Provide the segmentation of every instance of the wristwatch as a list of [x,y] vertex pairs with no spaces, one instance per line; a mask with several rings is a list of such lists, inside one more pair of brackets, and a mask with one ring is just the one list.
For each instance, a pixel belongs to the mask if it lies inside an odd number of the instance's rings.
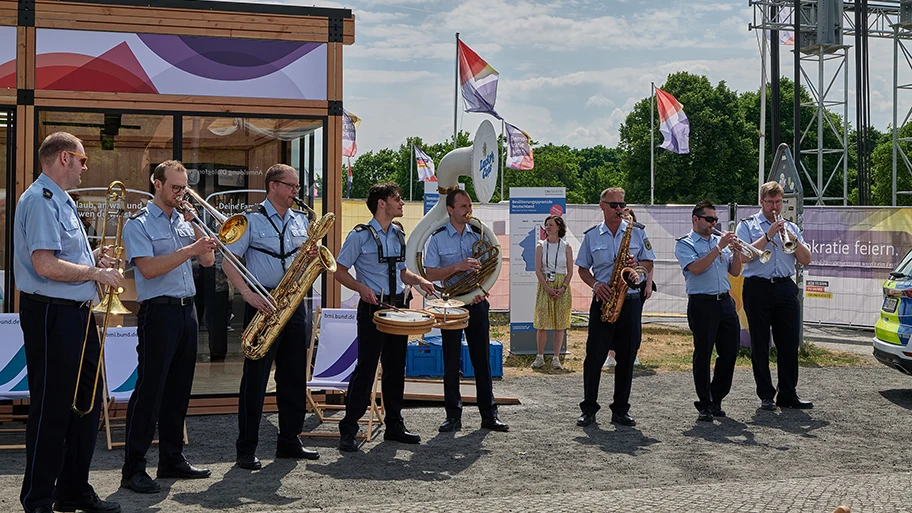
[[772,240],[767,233],[764,233],[765,239],[766,237],[767,242],[772,242]]

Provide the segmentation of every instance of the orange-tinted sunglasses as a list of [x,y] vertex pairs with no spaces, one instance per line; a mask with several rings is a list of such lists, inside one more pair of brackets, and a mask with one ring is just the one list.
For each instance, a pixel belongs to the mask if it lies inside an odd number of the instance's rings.
[[87,164],[88,158],[86,155],[80,154],[80,153],[68,150],[64,150],[64,152],[72,155],[79,159],[82,166],[86,166]]

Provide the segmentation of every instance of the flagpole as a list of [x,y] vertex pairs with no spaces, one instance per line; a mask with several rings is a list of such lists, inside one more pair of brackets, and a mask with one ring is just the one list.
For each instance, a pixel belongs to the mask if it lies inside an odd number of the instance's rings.
[[504,201],[505,197],[504,190],[504,177],[506,168],[505,163],[508,142],[505,136],[505,121],[501,118],[502,126],[502,130],[501,134],[502,142],[503,148],[502,146],[501,164],[500,169],[501,177],[501,201]]
[[458,110],[459,88],[459,34],[457,31],[456,36],[456,51],[455,74],[454,104],[454,151],[458,146],[457,140],[458,136]]
[[[760,97],[761,101],[760,112],[759,156],[758,169],[758,203],[760,200],[760,187],[764,182],[765,145],[766,143],[765,137],[766,123],[766,64],[767,44],[766,46],[765,36],[761,40],[761,74]],[[771,39],[769,44],[778,44],[778,40],[774,43]]]
[[410,191],[409,200],[412,201],[413,199],[414,172],[415,156],[414,149],[414,145],[411,141],[411,139],[407,139],[410,141]]
[[655,89],[654,82],[651,82],[651,112],[650,135],[650,204],[654,206],[654,190],[655,186],[654,184],[655,180],[654,157],[654,128],[655,106]]

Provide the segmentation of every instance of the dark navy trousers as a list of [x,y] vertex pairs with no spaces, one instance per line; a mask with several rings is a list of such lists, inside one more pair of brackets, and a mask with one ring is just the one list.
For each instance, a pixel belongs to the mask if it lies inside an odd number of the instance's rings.
[[20,500],[26,511],[30,512],[42,505],[50,507],[54,500],[79,500],[92,497],[95,492],[88,482],[89,470],[97,439],[102,396],[100,377],[94,407],[86,416],[77,416],[72,410],[78,365],[84,339],[88,335],[81,378],[78,406],[82,409],[88,408],[100,352],[98,334],[94,318],[88,308],[40,302],[20,295],[20,325],[23,332],[30,400],[29,413],[26,430],[26,462]]
[[[740,339],[740,325],[733,300],[729,295],[721,299],[697,298],[691,296],[688,302],[687,311],[688,324],[692,332],[694,341],[693,363],[693,376],[698,399],[694,404],[698,411],[721,405],[721,402],[730,392]],[[712,352],[715,347],[717,354],[714,373],[710,376]]]
[[749,277],[744,279],[743,294],[744,309],[747,316],[751,340],[751,359],[757,394],[760,399],[773,399],[777,392],[777,388],[773,386],[769,366],[770,332],[777,348],[778,400],[789,401],[797,398],[799,332],[800,326],[798,292],[798,286],[790,279],[779,279],[774,283],[768,279]]
[[[494,398],[490,362],[490,337],[489,302],[485,300],[473,305],[466,305],[469,315],[469,326],[464,329],[470,358],[475,374],[476,396],[478,407],[483,420],[494,420],[497,416],[497,406]],[[444,367],[444,393],[446,414],[447,418],[461,418],[463,404],[460,391],[460,370],[462,329],[458,330],[441,330]]]
[[601,321],[601,300],[593,298],[590,309],[588,333],[583,371],[584,399],[580,404],[581,412],[586,413],[595,413],[599,411],[598,396],[602,367],[610,350],[614,349],[616,361],[613,402],[609,406],[613,413],[620,415],[628,413],[630,407],[629,400],[631,391],[634,365],[641,340],[641,323],[642,301],[639,295],[628,295],[625,299],[620,315],[614,324]]
[[198,343],[198,321],[195,307],[192,301],[187,305],[142,303],[137,317],[138,351],[138,374],[136,386],[128,404],[126,428],[125,462],[121,472],[124,478],[146,470],[146,455],[152,443],[157,425],[159,433],[159,468],[171,468],[185,461],[183,454],[183,428],[192,387]]

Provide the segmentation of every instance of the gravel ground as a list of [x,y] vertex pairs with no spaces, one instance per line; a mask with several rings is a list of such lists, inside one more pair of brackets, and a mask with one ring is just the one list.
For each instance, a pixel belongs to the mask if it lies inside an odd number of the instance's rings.
[[[318,449],[322,457],[315,463],[273,459],[276,416],[264,418],[259,455],[265,464],[263,470],[253,473],[233,467],[236,418],[230,415],[189,418],[190,444],[185,451],[190,462],[212,468],[213,478],[194,481],[162,480],[163,493],[144,496],[118,489],[122,450],[106,451],[100,437],[91,479],[100,495],[121,502],[125,511],[240,512],[297,511],[313,508],[387,510],[405,509],[417,503],[449,504],[448,509],[471,511],[482,509],[485,496],[511,506],[508,511],[539,510],[548,501],[525,503],[529,495],[558,497],[564,506],[612,491],[639,489],[645,501],[656,488],[691,490],[702,486],[720,493],[762,483],[799,479],[805,485],[853,476],[909,472],[912,453],[908,438],[912,400],[912,378],[882,366],[801,370],[799,393],[816,404],[814,410],[771,412],[759,410],[750,370],[736,370],[734,389],[723,405],[729,416],[710,424],[697,422],[692,381],[689,373],[640,374],[634,379],[631,414],[639,424],[632,429],[608,423],[613,376],[605,372],[602,381],[602,405],[597,424],[584,429],[574,426],[582,391],[582,374],[521,377],[495,383],[495,395],[520,397],[522,405],[501,407],[500,418],[511,425],[510,433],[482,432],[477,408],[466,407],[462,432],[440,435],[435,429],[444,416],[442,405],[418,405],[403,412],[407,425],[425,439],[418,447],[376,440],[354,455],[336,451],[336,439],[305,438],[305,445]],[[0,451],[0,511],[19,511],[18,496],[24,459],[23,451]],[[828,505],[826,494],[834,494],[831,509],[841,500],[829,486],[818,503]],[[153,478],[158,452],[154,446],[150,455]],[[609,510],[607,506],[591,505],[573,510]],[[653,511],[679,511],[657,505]]]

